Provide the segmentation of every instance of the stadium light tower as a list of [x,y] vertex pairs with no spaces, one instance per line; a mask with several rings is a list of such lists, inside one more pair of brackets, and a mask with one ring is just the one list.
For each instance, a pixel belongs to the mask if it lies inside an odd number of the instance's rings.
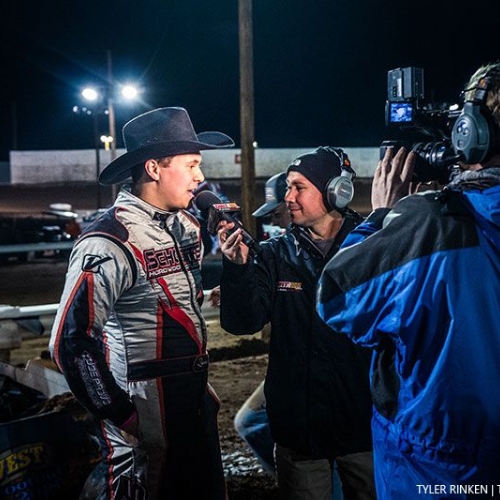
[[[104,136],[105,140],[101,140],[105,145],[105,149],[110,151],[111,161],[116,158],[116,130],[114,106],[115,100],[126,101],[133,101],[139,97],[139,91],[135,85],[129,84],[108,84],[93,87],[91,86],[85,87],[81,92],[82,98],[88,103],[88,107],[82,107],[74,106],[73,111],[89,115],[93,115],[94,123],[94,135],[96,154],[96,178],[97,182],[100,172],[100,139],[98,125],[98,115],[102,113],[108,115],[109,134]],[[100,188],[98,187],[98,208],[102,208],[100,203],[102,202]],[[112,195],[113,201],[116,195],[115,189],[113,185]]]
[[[85,100],[96,104],[106,100],[106,106],[103,112],[108,115],[109,129],[109,136],[113,139],[112,143],[116,144],[116,129],[114,105],[115,101],[115,95],[120,96],[122,101],[131,101],[137,99],[139,93],[138,88],[131,84],[125,84],[114,88],[106,86],[92,87],[87,87],[82,90],[81,95]],[[112,146],[111,151],[116,150]],[[115,158],[113,154],[111,160]]]

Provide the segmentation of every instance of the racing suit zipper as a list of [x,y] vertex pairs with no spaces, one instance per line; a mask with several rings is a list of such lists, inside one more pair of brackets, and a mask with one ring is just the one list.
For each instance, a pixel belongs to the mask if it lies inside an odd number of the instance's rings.
[[178,255],[180,264],[185,275],[189,285],[190,295],[190,301],[193,307],[194,311],[199,318],[202,332],[202,340],[203,350],[206,350],[207,340],[207,332],[204,318],[201,312],[201,308],[198,303],[195,292],[193,289],[193,286],[189,277],[189,271],[185,263],[184,259],[183,254],[179,246],[177,238],[175,238],[171,231],[167,226],[166,221],[161,221],[164,223],[159,227],[162,227],[172,239]]

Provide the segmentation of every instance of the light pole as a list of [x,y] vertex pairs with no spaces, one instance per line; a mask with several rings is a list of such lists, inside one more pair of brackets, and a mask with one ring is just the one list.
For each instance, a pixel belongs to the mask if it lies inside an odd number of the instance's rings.
[[[114,94],[118,94],[123,98],[128,101],[136,99],[139,93],[136,87],[132,85],[122,85],[117,88],[111,80],[107,86],[91,87],[84,88],[81,94],[84,99],[94,104],[94,110],[89,110],[88,114],[94,113],[94,132],[96,144],[96,164],[97,184],[100,172],[99,141],[98,120],[97,116],[99,112],[103,112],[108,115],[109,134],[104,141],[106,149],[110,149],[111,160],[116,159],[116,129],[114,105]],[[112,78],[111,76],[111,65],[110,58],[108,58],[108,79]],[[98,200],[99,206],[96,208],[101,208],[101,203],[100,188],[98,183]],[[113,184],[112,189],[112,200],[116,197],[115,187]],[[99,109],[99,103],[106,102],[106,107]]]
[[[116,158],[116,140],[114,140],[116,136],[116,124],[113,100],[110,92],[108,92],[108,108],[109,130],[109,134],[113,140],[111,144],[111,162]],[[113,77],[112,60],[111,51],[107,49],[107,72],[108,88],[111,88],[113,84]]]
[[[83,114],[88,116],[92,116],[93,124],[93,135],[94,141],[95,157],[96,179],[98,179],[100,172],[100,160],[99,131],[98,114],[96,111],[83,106],[82,107],[74,105],[73,108],[73,112],[79,114]],[[97,182],[97,208],[101,208],[101,192],[99,184]],[[95,97],[92,91],[88,89],[85,89],[86,100],[91,100]]]
[[[87,101],[98,104],[106,98],[106,107],[102,109],[104,113],[108,115],[109,136],[113,138],[113,144],[116,144],[116,129],[114,105],[114,98],[113,94],[119,94],[123,100],[131,101],[137,99],[139,92],[138,90],[134,85],[129,84],[116,87],[101,86],[97,87],[87,87],[82,90],[81,95]],[[116,155],[116,146],[112,146],[111,149],[112,152],[111,159],[115,159]]]
[[[98,121],[98,113],[93,113],[94,135],[95,146],[96,160],[96,177],[98,180],[100,173],[100,149],[98,136],[99,132]],[[102,202],[101,189],[99,183],[97,183],[97,209],[102,208]]]
[[[109,136],[112,138],[110,158],[112,162],[116,157],[116,123],[113,99],[112,92],[108,91],[107,95],[108,99],[107,105],[108,107],[109,131]],[[121,96],[128,100],[135,100],[138,96],[138,89],[133,85],[124,85],[121,89]],[[112,89],[114,85],[113,68],[111,51],[107,50],[107,77],[108,89]],[[116,199],[116,186],[114,183],[111,187],[112,199]]]
[[106,151],[111,150],[111,146],[110,146],[113,142],[113,137],[111,136],[101,135],[100,139],[102,143],[104,143]]

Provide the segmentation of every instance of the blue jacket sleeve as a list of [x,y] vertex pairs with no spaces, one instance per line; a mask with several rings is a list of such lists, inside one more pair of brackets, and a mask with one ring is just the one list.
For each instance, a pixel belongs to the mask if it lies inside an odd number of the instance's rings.
[[364,222],[360,224],[349,233],[342,244],[341,248],[346,248],[362,241],[372,234],[381,229],[386,215],[390,212],[390,208],[381,208],[375,210],[368,216]]
[[[403,331],[410,334],[403,322],[413,317],[412,305],[422,300],[418,295],[420,289],[419,284],[424,275],[419,271],[422,261],[418,258],[418,251],[414,239],[415,223],[413,214],[417,208],[403,209],[403,214],[397,207],[391,211],[385,209],[377,210],[362,224],[356,230],[356,234],[350,241],[350,246],[346,246],[337,253],[325,267],[318,283],[317,310],[319,315],[333,330],[347,335],[355,342],[370,349],[377,345],[383,335],[389,335],[394,337]],[[415,203],[414,199],[401,204],[404,207]]]

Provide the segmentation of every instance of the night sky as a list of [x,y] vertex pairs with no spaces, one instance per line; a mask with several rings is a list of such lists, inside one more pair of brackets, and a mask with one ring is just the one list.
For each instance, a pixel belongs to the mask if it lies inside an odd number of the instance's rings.
[[[230,134],[240,146],[239,116],[238,0],[119,0],[74,2],[22,0],[6,0],[2,17],[0,161],[8,160],[8,150],[65,149],[94,148],[93,118],[73,113],[72,106],[83,104],[78,93],[89,83],[105,83],[107,70],[106,52],[111,51],[115,82],[135,81],[143,88],[142,101],[132,106],[115,103],[117,131],[129,118],[155,107],[180,106],[187,108],[197,131],[218,130]],[[437,102],[454,102],[470,74],[480,65],[500,58],[500,0],[487,0],[468,4],[466,11],[457,1],[445,0],[386,1],[381,0],[253,0],[255,134],[259,147],[315,147],[319,145],[360,146],[377,146],[391,135],[384,122],[387,71],[396,67],[417,66],[424,68],[426,97]],[[107,133],[107,119],[101,115],[98,133]],[[120,135],[117,145],[123,147]]]

